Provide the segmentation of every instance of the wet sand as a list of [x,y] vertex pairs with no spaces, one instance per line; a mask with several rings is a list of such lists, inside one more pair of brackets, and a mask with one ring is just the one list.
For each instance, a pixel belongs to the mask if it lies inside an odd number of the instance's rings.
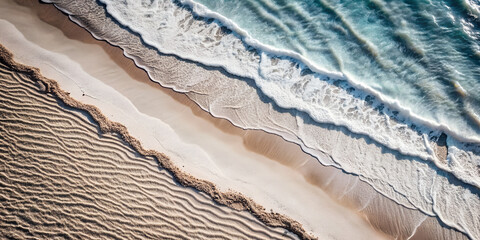
[[[250,130],[245,130],[235,127],[226,120],[215,118],[201,109],[186,96],[167,89],[162,88],[157,84],[151,82],[145,72],[134,65],[132,61],[124,57],[121,49],[113,47],[106,43],[94,40],[88,33],[74,24],[65,20],[66,18],[50,5],[38,5],[34,6],[42,19],[46,22],[60,28],[66,37],[88,44],[100,46],[113,62],[125,71],[127,75],[121,76],[108,65],[99,66],[99,62],[105,65],[104,60],[94,61],[87,57],[75,58],[75,51],[82,52],[81,48],[62,49],[59,45],[55,45],[50,41],[58,39],[36,39],[38,45],[47,48],[51,46],[49,50],[61,52],[72,50],[73,54],[69,55],[93,76],[112,86],[123,95],[128,97],[140,111],[154,117],[163,119],[172,126],[179,128],[178,132],[204,131],[211,135],[230,136],[232,137],[218,138],[227,143],[240,142],[247,150],[267,157],[267,161],[273,161],[297,170],[307,181],[330,191],[334,198],[339,198],[335,195],[336,190],[340,196],[345,188],[362,184],[355,183],[356,180],[349,176],[341,176],[336,169],[322,167],[316,160],[307,154],[303,153],[297,145],[289,143],[277,136],[260,131]],[[183,127],[185,123],[178,120],[191,118],[192,114],[199,119],[195,123],[196,128]],[[378,217],[379,220],[375,220],[374,215],[370,214],[370,220],[378,227],[388,221],[388,217]],[[342,204],[357,209],[355,199],[341,198]],[[389,231],[392,227],[387,224],[381,229],[393,235],[398,234],[398,229]],[[157,96],[156,98],[138,97],[139,93],[145,93],[145,89],[151,89],[149,93],[142,96]],[[119,81],[119,79],[136,79],[138,84]],[[162,107],[163,111],[158,111],[159,107],[154,106],[162,101],[166,102]],[[389,202],[381,199],[378,202],[385,202],[385,208],[390,210]],[[330,184],[333,178],[338,184]],[[25,31],[27,39],[29,38],[28,31]],[[31,31],[32,39],[36,33]],[[86,53],[77,53],[78,57]],[[185,107],[179,109],[179,104]],[[326,196],[316,194],[321,198]],[[69,45],[60,45],[65,48]],[[164,95],[159,96],[158,91]],[[164,109],[170,105],[169,110]],[[240,155],[246,155],[243,151]],[[212,126],[216,129],[212,131]],[[310,199],[314,201],[319,199]]]

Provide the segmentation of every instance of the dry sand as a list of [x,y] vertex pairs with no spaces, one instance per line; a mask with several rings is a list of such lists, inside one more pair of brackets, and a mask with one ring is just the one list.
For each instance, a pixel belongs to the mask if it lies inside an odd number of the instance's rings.
[[[141,156],[118,136],[107,132],[100,135],[97,123],[90,118],[88,113],[67,107],[75,104],[50,81],[40,78],[27,68],[14,66],[11,70],[12,65],[0,60],[0,155],[2,159],[0,175],[1,188],[0,199],[0,237],[23,239],[30,238],[121,239],[141,238],[158,239],[288,239],[295,236],[284,229],[267,227],[246,211],[239,211],[216,204],[207,196],[189,188],[185,188],[175,183],[168,171],[158,168],[158,163],[154,158]],[[103,128],[113,123],[103,122]],[[59,101],[59,94],[63,100]]]

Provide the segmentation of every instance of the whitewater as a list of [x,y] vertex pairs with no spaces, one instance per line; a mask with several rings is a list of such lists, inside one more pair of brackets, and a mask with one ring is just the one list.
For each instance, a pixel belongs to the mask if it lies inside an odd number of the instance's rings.
[[[298,25],[274,14],[279,8],[269,1],[238,1],[235,7],[231,1],[178,1],[151,1],[147,2],[100,0],[114,19],[142,38],[145,43],[165,54],[170,54],[207,65],[221,67],[232,74],[254,80],[257,87],[280,107],[297,111],[295,128],[281,130],[258,123],[236,121],[227,114],[221,116],[244,128],[258,128],[278,134],[290,141],[295,142],[325,165],[331,165],[357,175],[381,193],[406,207],[420,210],[429,216],[437,216],[446,224],[455,228],[473,238],[479,238],[479,219],[472,210],[480,207],[479,193],[480,133],[478,122],[479,89],[478,46],[471,40],[471,54],[467,60],[458,55],[446,61],[458,65],[467,62],[463,68],[452,65],[448,75],[449,81],[433,81],[436,75],[447,70],[445,66],[433,74],[427,71],[440,61],[438,57],[431,64],[427,60],[430,52],[409,37],[415,28],[395,33],[402,40],[409,58],[399,55],[389,55],[396,46],[388,46],[386,40],[364,31],[358,26],[337,26],[338,31],[353,34],[366,53],[359,55],[355,47],[349,48],[325,42],[327,50],[320,40],[308,48],[288,40],[287,36],[295,36],[294,41],[308,45],[309,39],[290,30]],[[155,66],[148,65],[148,57],[128,55],[128,47],[119,45],[126,51],[126,55],[137,60],[137,64],[148,72],[152,79],[181,92],[189,92],[199,84],[194,77],[189,83],[171,83],[155,78]],[[453,16],[469,37],[477,39],[478,7],[471,2],[463,2],[462,8],[470,14],[466,20]],[[335,142],[340,143],[331,132],[316,129],[324,123],[348,128],[353,134],[346,134],[360,139],[342,139],[345,146],[332,146]],[[286,9],[311,21],[316,20],[293,0]],[[436,149],[445,132],[448,154],[445,160],[441,158]],[[262,21],[252,21],[259,14],[275,24],[275,31],[266,27],[260,28]],[[219,106],[199,104],[206,110],[223,115]],[[393,8],[380,1],[374,1],[378,11],[388,11]],[[322,1],[317,2],[332,13],[341,8]],[[320,125],[309,123],[298,116],[305,112]],[[347,15],[335,13],[343,24],[350,21]],[[241,103],[229,103],[228,108],[249,108]],[[224,90],[234,96],[242,89],[229,88]],[[278,37],[278,28],[285,32],[284,37]],[[252,14],[245,9],[256,9],[258,14]],[[437,17],[433,21],[441,26],[441,19]],[[414,78],[405,80],[398,76]],[[422,64],[430,67],[421,69]],[[325,39],[334,37],[322,35]]]
[[[210,28],[211,30],[193,34],[188,33],[191,22],[185,22],[185,16],[178,13],[178,6],[171,2],[172,11],[161,14],[155,11],[161,10],[161,2],[154,1],[147,3],[133,1],[126,4],[114,4],[114,1],[102,0],[106,5],[108,12],[124,25],[141,35],[146,43],[157,48],[163,53],[174,54],[186,59],[200,62],[212,66],[220,66],[235,75],[254,79],[258,87],[281,107],[297,109],[308,113],[318,122],[344,126],[355,133],[364,134],[382,144],[403,154],[434,161],[439,167],[451,171],[464,181],[479,187],[480,181],[476,173],[478,162],[470,157],[457,157],[456,161],[461,161],[463,169],[459,169],[454,166],[443,166],[434,153],[429,140],[438,139],[443,131],[462,141],[471,142],[478,142],[477,130],[465,127],[456,130],[451,126],[461,125],[461,120],[453,117],[454,124],[445,125],[440,122],[433,122],[414,113],[412,109],[404,108],[398,100],[393,100],[364,84],[350,80],[342,75],[324,71],[314,66],[304,57],[292,51],[284,51],[261,43],[228,19],[217,13],[211,11],[198,3],[191,1],[185,3],[193,8],[194,13],[207,17],[214,17],[222,22],[211,23],[205,22],[205,26],[197,26]],[[226,26],[235,30],[235,34],[220,38],[223,30],[228,30],[220,26]],[[176,23],[180,23],[180,27],[184,27],[186,32],[179,35]],[[209,25],[219,25],[218,29],[212,29]],[[422,111],[421,115],[427,115],[427,111]],[[305,60],[300,62],[295,60]]]

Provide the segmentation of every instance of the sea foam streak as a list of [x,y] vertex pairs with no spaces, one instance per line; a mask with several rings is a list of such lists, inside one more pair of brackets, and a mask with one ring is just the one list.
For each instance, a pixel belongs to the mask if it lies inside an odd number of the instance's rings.
[[[222,66],[230,72],[255,79],[257,84],[267,95],[276,94],[274,98],[279,105],[294,103],[300,105],[299,109],[309,112],[318,121],[336,123],[354,128],[365,127],[356,132],[371,131],[371,137],[386,146],[393,145],[392,149],[397,149],[402,153],[429,159],[436,159],[430,139],[441,136],[439,131],[424,131],[422,127],[413,127],[375,99],[352,87],[345,81],[337,80],[326,74],[310,73],[301,65],[293,61],[291,57],[275,57],[270,53],[259,51],[246,46],[235,34],[224,34],[229,31],[220,27],[216,22],[196,20],[192,17],[190,12],[170,2],[154,2],[150,5],[136,2],[128,2],[128,6],[104,0],[109,13],[124,25],[139,33],[145,42],[158,48],[161,52],[169,53],[215,66]],[[448,174],[438,174],[439,169],[414,157],[402,156],[380,145],[363,140],[361,136],[357,136],[360,140],[353,139],[350,134],[343,135],[342,131],[334,133],[327,129],[321,130],[297,117],[297,125],[290,129],[270,128],[270,130],[280,129],[278,133],[288,139],[302,145],[306,151],[318,157],[325,164],[330,164],[359,175],[361,179],[375,187],[380,192],[405,206],[416,208],[430,215],[437,215],[444,222],[471,236],[480,236],[478,230],[479,221],[471,211],[479,207],[478,189],[450,183]],[[455,161],[444,164],[437,161],[438,165],[453,172],[459,178],[473,185],[477,184],[476,173],[464,171],[468,169],[474,169],[478,161],[478,146],[470,144],[467,148],[462,143],[448,137],[447,141],[449,145],[456,145],[455,151],[450,151],[449,158],[455,155]],[[194,91],[196,86],[201,84],[201,78],[192,77],[191,81],[174,83],[170,86],[179,91]],[[137,56],[143,61],[139,65],[147,69],[152,79],[164,83],[169,79],[155,79],[155,66],[148,64],[149,57]],[[125,48],[128,56],[128,43],[113,39],[109,40]],[[308,102],[308,94],[323,97],[316,101]],[[222,91],[235,95],[236,89],[226,89]],[[362,154],[350,154],[353,148]],[[449,205],[453,202],[459,203],[454,208]],[[251,127],[240,121],[239,126]],[[247,109],[251,106],[236,106]],[[370,115],[362,113],[370,110]],[[324,157],[319,156],[319,151]]]

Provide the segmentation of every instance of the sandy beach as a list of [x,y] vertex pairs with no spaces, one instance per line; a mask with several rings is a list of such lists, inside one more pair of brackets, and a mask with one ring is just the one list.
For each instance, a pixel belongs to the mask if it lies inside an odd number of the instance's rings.
[[[132,199],[126,198],[125,203],[117,205],[134,207],[143,200],[134,199],[139,191],[152,204],[141,203],[149,224],[125,232],[140,232],[157,224],[155,219],[173,219],[165,232],[159,225],[158,235],[151,236],[171,238],[268,238],[296,237],[293,233],[277,228],[268,227],[245,206],[263,206],[267,210],[282,214],[306,230],[297,229],[297,234],[306,238],[312,236],[324,239],[334,236],[338,239],[387,239],[392,238],[433,239],[438,233],[456,240],[466,237],[453,230],[441,227],[436,218],[427,216],[416,210],[405,208],[375,192],[373,188],[356,177],[335,168],[322,166],[315,158],[303,151],[298,145],[286,141],[282,137],[259,130],[246,130],[235,126],[229,121],[213,116],[201,108],[201,93],[180,93],[151,81],[147,73],[125,56],[122,49],[95,39],[88,32],[71,21],[52,5],[26,1],[5,1],[0,4],[0,27],[6,34],[0,36],[0,43],[13,52],[15,61],[40,69],[42,75],[58,82],[60,88],[77,101],[96,106],[105,117],[124,126],[132,137],[137,140],[144,150],[153,150],[171,159],[172,167],[196,178],[210,182],[222,192],[233,191],[254,200],[246,205],[230,204],[230,208],[211,201],[216,192],[204,194],[190,188],[177,185],[165,170],[159,169],[154,160],[140,156],[116,135],[97,135],[96,124],[77,111],[57,103],[54,97],[36,92],[35,87],[6,66],[2,66],[3,77],[26,93],[16,99],[18,105],[27,98],[32,98],[38,108],[46,112],[36,113],[30,108],[23,110],[28,118],[35,119],[48,114],[58,117],[49,128],[51,137],[66,140],[73,137],[71,131],[84,133],[78,152],[98,152],[101,157],[89,163],[87,155],[69,164],[75,168],[87,168],[96,174],[99,182],[94,189],[108,189],[118,184],[127,186],[110,196],[98,195],[108,203],[124,192],[130,192]],[[165,67],[192,64],[171,56],[165,56]],[[157,211],[148,216],[148,205],[155,205],[154,209],[170,209],[167,214]],[[185,76],[195,77],[195,67],[176,70],[185,72]],[[36,160],[52,159],[66,149],[61,148],[53,154]],[[18,128],[29,132],[32,124],[28,122]],[[75,122],[68,124],[74,130],[64,131],[65,122]],[[108,156],[122,156],[113,164]],[[114,149],[104,159],[102,154],[109,148]],[[203,227],[197,226],[198,222],[190,219],[202,219]],[[212,78],[222,74],[212,69]],[[92,169],[96,162],[102,167],[98,170]],[[166,206],[159,199],[175,204]],[[122,220],[118,224],[113,227],[120,231]],[[98,212],[98,216],[116,216]],[[101,211],[112,212],[102,205]],[[107,180],[101,180],[104,175],[110,175]],[[121,217],[136,215],[132,212]],[[19,171],[16,175],[29,175]],[[39,143],[38,148],[48,148]],[[176,203],[178,197],[184,202]],[[366,199],[360,198],[362,191]],[[91,182],[85,177],[82,181]],[[195,231],[199,228],[206,231]]]
[[[3,58],[0,67],[2,111],[1,115],[9,119],[2,126],[2,168],[11,170],[1,174],[3,192],[0,196],[2,203],[1,215],[7,218],[2,223],[2,236],[16,238],[40,237],[45,238],[65,237],[70,238],[144,238],[176,239],[181,238],[258,238],[281,239],[295,237],[283,229],[269,228],[245,211],[239,211],[213,203],[210,198],[191,189],[179,186],[167,171],[158,169],[158,163],[152,157],[142,157],[132,149],[118,135],[107,133],[100,134],[98,125],[87,112],[68,107],[54,95],[46,95],[48,85],[12,67],[11,63],[6,66]],[[9,206],[7,202],[11,203],[14,198],[16,203]],[[17,226],[7,223],[10,221],[16,222]],[[44,116],[55,116],[48,119]],[[25,187],[26,182],[32,183]],[[34,224],[35,228],[29,228]]]

